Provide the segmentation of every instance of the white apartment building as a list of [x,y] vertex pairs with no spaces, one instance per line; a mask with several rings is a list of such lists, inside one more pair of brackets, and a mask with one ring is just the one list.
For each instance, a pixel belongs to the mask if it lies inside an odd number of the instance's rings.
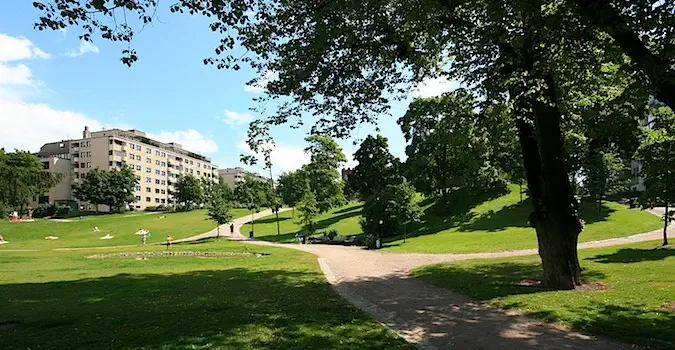
[[248,172],[255,178],[261,181],[269,181],[269,178],[267,178],[255,173],[249,172],[244,169],[240,167],[236,167],[232,168],[227,168],[218,170],[218,175],[223,183],[227,184],[232,190],[240,183],[245,181],[245,176]]
[[[217,167],[211,163],[210,159],[202,155],[185,150],[178,143],[165,143],[148,138],[143,131],[114,129],[92,132],[85,126],[82,138],[49,143],[42,146],[37,154],[42,160],[46,170],[64,174],[63,180],[45,196],[39,197],[39,202],[69,201],[74,200],[73,190],[89,170],[97,168],[104,170],[120,169],[122,167],[128,167],[134,171],[137,182],[135,189],[135,202],[131,205],[134,209],[142,210],[149,206],[165,205],[174,203],[173,196],[175,190],[174,185],[180,175],[189,174],[202,179],[217,181],[218,177]],[[90,203],[79,203],[86,210],[96,210]],[[98,210],[105,211],[109,209],[102,205]]]

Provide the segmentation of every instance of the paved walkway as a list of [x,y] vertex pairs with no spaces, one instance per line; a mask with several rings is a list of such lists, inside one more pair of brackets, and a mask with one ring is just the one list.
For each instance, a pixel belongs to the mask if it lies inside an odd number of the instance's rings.
[[[530,255],[538,253],[536,249],[474,254],[420,254],[416,253],[400,254],[365,250],[359,247],[348,247],[324,245],[279,244],[264,241],[250,240],[240,234],[240,227],[249,221],[248,217],[235,220],[235,235],[231,239],[246,241],[252,244],[290,248],[315,254],[327,279],[341,296],[395,331],[405,339],[423,349],[531,349],[630,349],[635,347],[607,339],[589,336],[491,307],[448,290],[436,287],[409,277],[409,270],[424,265],[462,260]],[[609,246],[660,239],[661,229],[649,233],[620,238],[581,243],[579,249]],[[269,215],[268,211],[259,214],[256,218]]]

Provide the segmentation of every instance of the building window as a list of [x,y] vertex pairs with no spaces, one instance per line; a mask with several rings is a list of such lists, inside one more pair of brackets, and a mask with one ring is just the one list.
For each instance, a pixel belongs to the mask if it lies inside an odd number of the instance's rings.
[[197,174],[198,175],[200,175],[200,171],[198,169]]
[[135,190],[138,191],[142,190],[141,189],[141,186],[135,186]]
[[136,149],[137,151],[141,151],[141,146],[140,145],[136,145]]
[[146,168],[146,173],[151,173],[151,168],[147,167]]
[[162,161],[161,164],[162,167],[165,167],[166,166],[166,162]]
[[154,181],[156,182],[154,183],[159,185],[160,184],[160,180],[158,179],[157,179]]
[[150,193],[151,192],[151,188],[150,187],[146,187],[146,192]]
[[162,194],[166,194],[166,192],[163,188],[160,192]]
[[166,185],[166,181],[165,180],[161,180],[161,185]]
[[147,177],[145,178],[146,182],[145,180],[146,183],[151,183],[152,181],[153,180],[149,177]]
[[136,170],[140,171],[142,168],[140,165],[136,165]]
[[151,198],[150,197],[146,197],[146,202],[151,202]]
[[150,163],[151,165],[152,161],[151,158],[146,158],[146,163]]
[[165,152],[161,152],[161,157],[166,157],[166,153]]
[[87,162],[86,165],[87,168],[91,168],[91,162]]
[[159,170],[155,170],[155,174],[158,175],[162,174],[161,173],[161,171]]
[[164,204],[166,203],[166,200],[165,199],[161,199],[161,203]]
[[159,198],[155,198],[155,203],[160,203],[160,199]]
[[166,176],[166,171],[161,171],[161,176]]
[[190,165],[193,165],[195,163],[191,160],[189,161]]
[[141,200],[141,197],[139,196],[135,196],[135,198],[137,202]]
[[140,181],[141,179],[141,177],[137,175],[135,177],[137,181]]
[[79,174],[80,178],[85,178],[86,176],[86,174],[82,173]]
[[146,148],[146,152],[147,154],[151,154],[152,153],[152,149],[148,148]]
[[155,189],[155,193],[158,194],[160,193],[160,190],[159,189]]
[[128,144],[131,149],[135,149],[135,145],[132,143],[130,143]]
[[161,164],[159,160],[156,160],[155,164],[158,166]]
[[80,168],[85,168],[85,163],[80,163]]
[[141,159],[142,161],[142,157],[140,155],[136,155],[136,160],[140,161]]
[[160,156],[161,154],[162,153],[158,150],[155,151],[156,156]]

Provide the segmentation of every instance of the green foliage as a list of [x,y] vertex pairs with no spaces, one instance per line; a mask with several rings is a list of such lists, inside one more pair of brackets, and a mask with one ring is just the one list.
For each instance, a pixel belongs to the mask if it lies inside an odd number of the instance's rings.
[[365,202],[363,210],[363,216],[360,222],[363,232],[372,235],[386,237],[403,234],[407,224],[413,222],[417,222],[421,216],[422,212],[416,200],[416,191],[405,181],[398,184],[389,185],[377,193],[372,196]]
[[270,184],[255,177],[251,174],[247,173],[245,176],[244,181],[238,183],[234,192],[234,198],[240,203],[250,210],[257,210],[267,205],[268,196]]
[[176,181],[175,186],[176,191],[174,195],[177,202],[183,204],[189,208],[202,204],[204,201],[205,192],[201,181],[195,177],[189,174],[179,176],[181,177]]
[[137,183],[134,172],[130,169],[125,167],[119,170],[115,169],[109,171],[105,171],[98,168],[93,169],[87,172],[85,176],[75,188],[74,194],[77,199],[93,204],[98,212],[98,204],[108,205],[112,211],[121,211],[126,205],[135,201],[134,188]]
[[299,212],[300,210],[299,220],[305,232],[309,235],[313,234],[315,230],[314,222],[316,217],[319,215],[320,211],[318,207],[318,203],[316,197],[312,191],[306,190],[298,206]]
[[4,207],[3,211],[7,211],[12,209],[19,210],[27,205],[34,197],[45,194],[61,180],[61,174],[53,174],[45,171],[42,163],[38,157],[28,152],[22,151],[18,151],[7,153],[2,149],[0,149],[0,207]]
[[402,180],[400,160],[389,152],[387,138],[380,135],[374,136],[368,135],[354,154],[354,160],[358,163],[353,170],[353,174],[348,176],[347,186],[353,189],[364,200],[377,193],[389,185],[398,183]]
[[446,94],[436,98],[416,99],[411,103],[407,112],[399,121],[403,133],[409,144],[406,149],[407,159],[407,176],[418,190],[428,196],[441,198],[449,211],[451,203],[451,194],[456,193],[460,196],[476,194],[495,187],[505,187],[505,183],[501,178],[497,170],[490,162],[490,150],[486,133],[476,124],[478,119],[474,110],[476,102],[471,94],[462,92]]
[[58,207],[55,203],[41,203],[43,204],[39,204],[35,209],[34,207],[33,216],[35,218],[39,218],[50,217],[56,214]]
[[599,205],[606,194],[620,193],[628,189],[630,176],[629,169],[625,162],[614,153],[597,152],[589,156],[584,168],[584,186],[593,199],[597,200]]
[[671,203],[675,202],[675,192],[672,185],[675,181],[675,125],[675,116],[670,108],[662,107],[652,109],[654,118],[652,124],[653,130],[646,130],[646,137],[636,153],[637,157],[641,162],[641,175],[644,176],[646,189],[643,195],[642,200],[644,206],[662,205],[667,201]]
[[343,184],[338,170],[342,163],[346,162],[346,158],[342,150],[334,139],[326,135],[320,135],[316,134],[307,137],[305,140],[310,144],[305,150],[310,156],[311,162],[302,168],[309,182],[309,186],[315,197],[319,211],[323,213],[331,209],[345,204],[346,202],[343,191]]
[[294,207],[301,201],[302,197],[309,186],[306,174],[301,170],[297,170],[289,173],[282,173],[278,178],[277,192],[280,194],[283,203],[291,207]]

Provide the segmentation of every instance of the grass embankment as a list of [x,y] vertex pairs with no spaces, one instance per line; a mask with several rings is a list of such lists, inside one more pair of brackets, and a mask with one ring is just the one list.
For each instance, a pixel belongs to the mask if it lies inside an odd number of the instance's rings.
[[584,277],[589,284],[577,291],[548,291],[535,286],[525,286],[527,280],[537,281],[542,279],[539,256],[531,256],[515,258],[465,261],[422,267],[412,272],[414,276],[438,286],[452,289],[464,295],[508,309],[519,309],[531,316],[551,322],[558,322],[579,330],[613,337],[626,341],[662,348],[675,349],[675,267],[675,248],[665,249],[654,249],[660,242],[648,242],[608,248],[583,250],[579,251]]
[[[532,209],[529,200],[521,202],[517,186],[510,186],[508,194],[480,203],[456,203],[451,210],[451,214],[444,214],[439,204],[422,202],[424,214],[420,223],[409,227],[409,234],[404,244],[402,235],[386,239],[384,249],[394,252],[448,253],[486,252],[534,248],[538,245],[534,229],[528,225],[528,217]],[[595,203],[581,202],[581,217],[585,222],[585,227],[580,236],[580,242],[599,240],[642,233],[657,229],[662,225],[658,217],[638,209],[630,209],[624,205],[613,202],[604,202],[599,214]],[[317,220],[317,230],[322,231],[336,229],[340,235],[350,235],[362,233],[359,223],[361,204],[352,204],[320,216]],[[257,221],[256,230],[256,237],[260,239],[281,242],[292,242],[294,235],[301,229],[297,219],[292,219],[289,211],[280,214],[281,235],[277,236],[275,217],[270,216]]]
[[[140,244],[140,236],[133,234],[142,228],[151,231],[151,235],[148,239],[148,244],[165,241],[168,234],[175,239],[185,238],[215,229],[216,224],[206,218],[206,210],[195,210],[190,212],[170,213],[133,213],[86,216],[81,219],[75,217],[69,222],[61,222],[37,218],[35,222],[10,223],[4,220],[0,222],[0,233],[9,244],[0,245],[0,250],[29,249],[45,249],[110,246]],[[248,211],[244,209],[236,209],[232,212],[238,217],[244,216]],[[46,236],[57,236],[59,240],[46,240]],[[115,238],[106,240],[100,238],[109,234]],[[100,232],[92,232],[94,225],[99,228]],[[229,230],[225,230],[222,234],[229,234]]]
[[151,257],[146,260],[113,258],[93,259],[88,255],[127,251],[166,251],[160,246],[140,248],[89,251],[0,253],[0,293],[2,300],[0,311],[0,342],[4,348],[97,349],[111,348],[132,349],[221,349],[266,348],[407,349],[412,347],[341,299],[326,282],[313,256],[292,250],[267,247],[247,247],[242,243],[223,241],[175,245],[169,250],[203,250],[241,252],[253,250],[268,254],[264,256],[210,258],[188,257]]

